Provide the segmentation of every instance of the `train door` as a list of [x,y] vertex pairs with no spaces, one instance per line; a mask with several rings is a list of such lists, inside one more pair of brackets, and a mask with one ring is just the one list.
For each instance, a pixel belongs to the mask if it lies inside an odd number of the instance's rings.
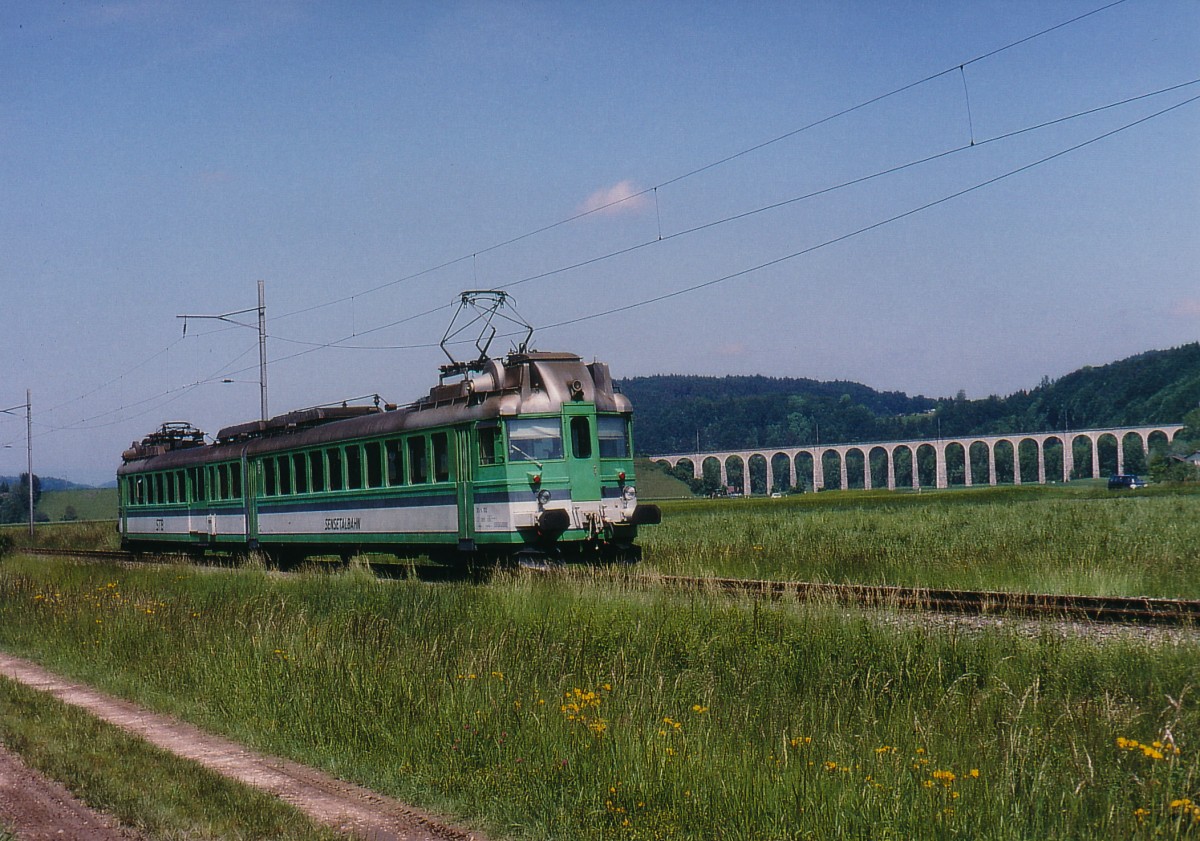
[[474,449],[471,444],[471,431],[468,427],[454,430],[455,446],[454,450],[456,490],[458,518],[458,542],[460,551],[475,551],[474,535],[474,495],[473,491],[474,463]]
[[569,449],[567,453],[568,472],[571,486],[571,497],[574,502],[595,501],[601,499],[601,485],[595,423],[595,405],[590,403],[570,403],[563,406],[566,437]]
[[205,542],[208,538],[208,529],[206,516],[207,510],[207,488],[206,484],[207,468],[203,466],[195,466],[188,469],[188,476],[190,488],[188,514],[188,531],[194,542]]
[[128,508],[131,502],[129,492],[129,485],[131,480],[125,476],[119,476],[118,482],[119,533],[123,538],[128,535]]
[[258,540],[257,506],[258,470],[258,463],[247,459],[244,450],[241,459],[242,474],[244,478],[241,489],[243,496],[245,523],[245,539],[250,547],[257,546]]
[[201,469],[206,473],[208,492],[205,510],[206,521],[205,528],[209,544],[215,544],[218,536],[218,514],[213,505],[214,501],[218,501],[220,492],[218,472],[214,466],[206,466]]

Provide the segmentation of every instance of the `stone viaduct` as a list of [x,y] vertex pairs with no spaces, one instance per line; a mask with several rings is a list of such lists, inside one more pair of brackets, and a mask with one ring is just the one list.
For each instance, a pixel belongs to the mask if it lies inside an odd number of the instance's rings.
[[[984,436],[968,436],[900,441],[766,448],[653,456],[650,460],[673,467],[689,461],[695,478],[703,478],[705,465],[711,460],[718,462],[721,486],[729,486],[729,467],[740,463],[744,493],[750,496],[752,459],[765,461],[768,491],[772,487],[779,460],[786,457],[789,485],[795,487],[801,472],[810,489],[821,490],[826,486],[826,470],[838,469],[841,489],[850,486],[849,460],[862,461],[861,469],[856,465],[853,477],[856,481],[861,470],[862,488],[884,487],[896,490],[898,466],[907,466],[912,488],[922,487],[917,459],[931,451],[936,462],[931,483],[936,488],[950,487],[948,463],[963,467],[963,485],[997,484],[999,472],[1011,473],[1014,484],[1022,484],[1021,453],[1036,452],[1037,483],[1047,483],[1047,450],[1053,454],[1054,480],[1069,481],[1075,470],[1076,451],[1089,450],[1091,477],[1101,476],[1101,445],[1115,451],[1115,473],[1124,473],[1127,456],[1138,453],[1147,459],[1151,436],[1158,435],[1167,444],[1184,428],[1182,424],[1159,424],[1143,426]],[[872,472],[881,478],[873,482]]]

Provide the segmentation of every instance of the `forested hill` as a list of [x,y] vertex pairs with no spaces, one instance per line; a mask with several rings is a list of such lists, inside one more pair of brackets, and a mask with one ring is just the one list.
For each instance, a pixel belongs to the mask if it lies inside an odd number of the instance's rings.
[[934,399],[897,392],[879,392],[861,383],[753,376],[714,377],[667,375],[621,379],[617,385],[634,402],[636,449],[641,455],[696,451],[698,435],[701,450],[932,437],[943,436],[1132,425],[1150,422],[1177,422],[1200,403],[1200,342],[1166,350],[1148,352],[1100,367],[1085,367],[1054,381],[1045,378],[1039,386],[1007,396],[972,400],[962,396]]

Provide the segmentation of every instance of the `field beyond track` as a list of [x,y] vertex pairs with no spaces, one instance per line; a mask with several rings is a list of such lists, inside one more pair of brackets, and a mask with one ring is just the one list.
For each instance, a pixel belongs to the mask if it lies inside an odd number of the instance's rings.
[[[275,576],[261,570],[87,565],[13,554],[0,561],[0,647],[64,674],[223,734],[483,828],[491,837],[611,839],[969,838],[976,839],[1175,837],[1200,832],[1200,711],[1195,699],[1200,650],[1194,631],[1100,635],[1020,622],[974,630],[894,612],[637,589],[585,573],[545,577],[499,574],[486,584],[380,580],[360,569]],[[938,575],[1045,590],[1092,581],[1098,590],[1157,587],[1160,595],[1187,596],[1196,560],[1196,495],[1108,496],[1093,490],[901,496],[824,494],[794,499],[673,504],[659,529],[646,529],[647,569],[795,578],[929,584]]]
[[1109,492],[1102,483],[1083,482],[1064,486],[1026,486],[923,492],[851,491],[770,498],[663,502],[663,525],[642,531],[647,565],[665,574],[1050,593],[1199,599],[1200,590],[1200,487],[1158,487],[1135,491]]

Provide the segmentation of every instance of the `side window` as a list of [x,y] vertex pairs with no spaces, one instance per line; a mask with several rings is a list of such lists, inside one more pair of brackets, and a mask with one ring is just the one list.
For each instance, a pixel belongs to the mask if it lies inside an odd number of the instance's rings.
[[359,489],[363,486],[363,482],[361,458],[361,449],[356,445],[346,447],[345,451],[347,474],[347,488],[351,490]]
[[325,488],[325,474],[322,453],[321,451],[315,451],[308,454],[311,482],[311,488],[313,492],[322,492]]
[[444,433],[435,433],[431,436],[433,451],[434,481],[439,482],[450,481],[450,466],[448,434]]
[[223,464],[218,466],[219,496],[221,500],[230,499],[229,476],[229,465]]
[[264,479],[264,493],[267,497],[276,495],[277,491],[276,473],[275,462],[273,458],[267,458],[262,460],[261,467]]
[[364,450],[366,462],[366,476],[367,486],[371,488],[377,488],[382,486],[383,482],[381,450],[381,445],[376,441],[365,445]]
[[165,501],[164,496],[164,492],[163,475],[160,473],[154,475],[153,494],[154,492],[153,500],[154,504],[160,504]]
[[292,492],[292,480],[290,466],[290,459],[286,456],[281,456],[277,458],[279,478],[279,493],[282,495],[290,495]]
[[501,459],[501,443],[500,428],[498,423],[493,422],[488,424],[480,424],[477,430],[478,435],[481,465],[490,465],[500,463]]
[[166,484],[166,501],[169,503],[176,503],[175,472],[167,473],[165,478]]
[[592,453],[590,424],[587,417],[573,417],[570,422],[570,430],[573,456],[578,459],[586,459],[591,458]]
[[420,436],[407,439],[407,450],[409,470],[409,483],[414,484],[423,483],[428,480],[428,464],[425,438]]
[[329,472],[329,481],[328,486],[331,491],[340,491],[343,487],[343,476],[341,454],[341,449],[334,448],[327,451],[327,455]]
[[390,486],[396,486],[403,484],[403,479],[401,458],[401,441],[394,439],[386,442],[385,447],[387,466],[387,481]]
[[308,493],[308,485],[307,460],[304,453],[294,453],[291,458],[293,465],[295,480],[295,489],[297,493]]
[[144,504],[145,500],[145,484],[142,476],[137,476],[132,478],[133,488],[132,486],[131,499],[134,504]]
[[240,462],[230,465],[231,494],[232,498],[237,499],[242,498],[242,466]]

